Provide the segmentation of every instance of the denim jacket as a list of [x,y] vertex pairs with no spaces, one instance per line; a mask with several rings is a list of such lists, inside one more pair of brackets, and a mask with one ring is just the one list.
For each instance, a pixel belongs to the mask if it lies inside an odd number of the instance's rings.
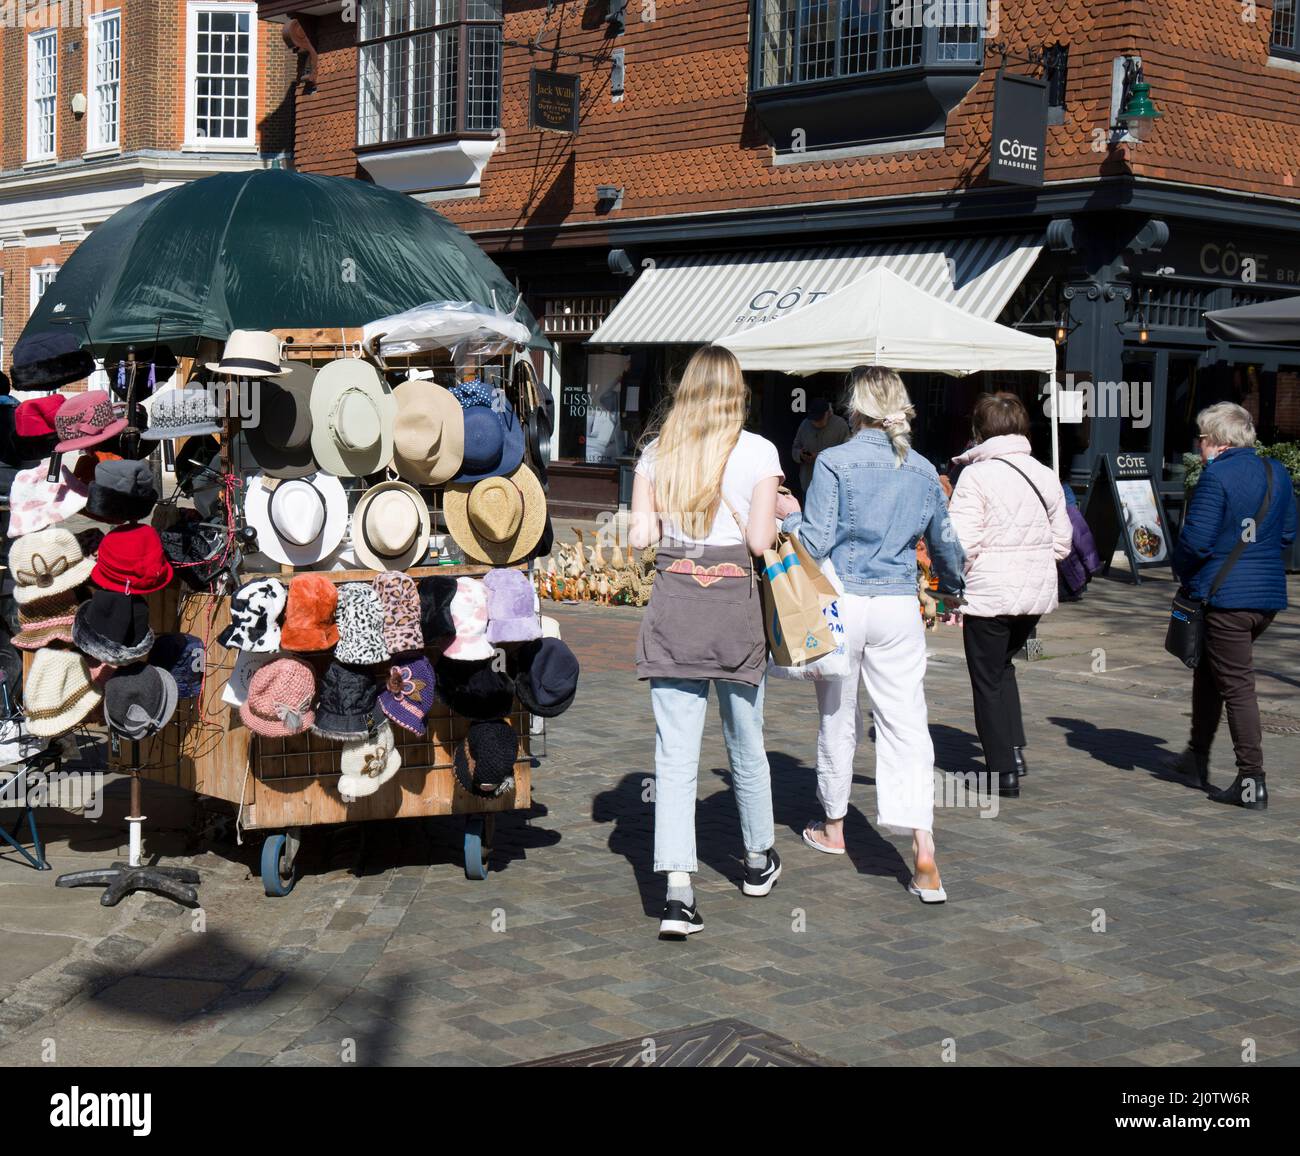
[[846,593],[858,595],[914,594],[917,590],[917,542],[924,536],[942,592],[956,594],[963,593],[965,555],[948,517],[946,499],[933,466],[913,450],[901,465],[885,432],[867,427],[841,445],[823,451],[817,458],[803,513],[790,514],[781,527],[788,533],[796,533],[815,559],[830,557]]

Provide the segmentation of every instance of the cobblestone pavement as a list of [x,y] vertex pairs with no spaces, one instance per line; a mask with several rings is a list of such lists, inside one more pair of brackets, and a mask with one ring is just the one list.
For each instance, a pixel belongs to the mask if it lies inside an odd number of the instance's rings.
[[[133,897],[84,944],[11,988],[0,1008],[0,1064],[38,1064],[53,1040],[58,1062],[258,1065],[509,1064],[723,1018],[741,1019],[835,1061],[874,1064],[1077,1064],[1181,1064],[1300,1063],[1300,856],[1295,837],[1300,719],[1300,628],[1293,610],[1259,644],[1272,808],[1262,815],[1216,806],[1162,767],[1186,736],[1190,678],[1160,651],[1168,582],[1098,582],[1084,603],[1065,607],[1041,628],[1046,659],[1021,669],[1032,771],[1020,800],[1004,800],[995,818],[974,807],[943,809],[935,828],[949,904],[926,909],[905,892],[910,841],[875,831],[871,743],[863,743],[847,831],[851,854],[835,859],[805,850],[797,833],[814,814],[815,709],[810,687],[774,683],[768,695],[768,734],[783,879],[768,899],[746,899],[738,892],[740,841],[718,725],[712,723],[700,769],[698,894],[707,930],[683,944],[655,939],[661,882],[649,872],[653,728],[646,694],[629,667],[638,614],[628,609],[554,608],[585,669],[575,707],[551,726],[532,815],[503,817],[487,881],[464,879],[456,820],[385,823],[309,831],[304,877],[287,899],[264,899],[254,871],[256,845],[203,844],[189,858],[178,835],[156,835],[148,844],[203,870],[201,918],[156,899]],[[928,688],[939,768],[956,773],[979,765],[958,631],[935,632]],[[56,846],[56,867],[114,857],[115,850],[73,841],[76,854]],[[1227,736],[1214,761],[1217,782],[1231,775]],[[85,902],[53,891],[42,918],[55,922],[55,902]]]

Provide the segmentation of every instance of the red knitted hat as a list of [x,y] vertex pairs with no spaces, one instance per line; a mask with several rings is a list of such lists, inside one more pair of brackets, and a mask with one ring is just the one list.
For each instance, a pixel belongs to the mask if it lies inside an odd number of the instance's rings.
[[15,434],[20,437],[45,437],[55,433],[54,417],[68,399],[63,395],[56,392],[45,397],[24,401],[18,404],[15,411]]
[[123,593],[145,595],[161,589],[171,581],[174,569],[164,554],[161,540],[156,530],[149,525],[135,525],[115,529],[106,534],[99,545],[96,564],[91,573],[91,580],[103,588]]

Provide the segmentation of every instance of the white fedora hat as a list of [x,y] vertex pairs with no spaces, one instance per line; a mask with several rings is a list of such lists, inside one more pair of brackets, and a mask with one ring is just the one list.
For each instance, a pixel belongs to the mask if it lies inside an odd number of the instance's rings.
[[428,505],[415,487],[401,481],[386,481],[366,491],[352,515],[352,546],[358,560],[372,570],[404,570],[421,561],[428,552],[431,526]]
[[220,361],[207,363],[207,369],[220,374],[244,378],[276,376],[283,372],[281,364],[281,341],[271,332],[236,329],[232,331],[227,340]]
[[338,549],[348,522],[347,499],[342,484],[337,477],[318,472],[302,478],[278,479],[259,473],[250,480],[245,494],[245,518],[257,531],[259,550],[276,561],[293,566],[307,566],[322,560]]
[[365,477],[383,470],[392,462],[394,421],[397,407],[391,390],[372,365],[358,359],[344,358],[329,363],[317,373],[310,396],[310,408],[312,423],[311,444],[314,457],[322,469],[337,475]]

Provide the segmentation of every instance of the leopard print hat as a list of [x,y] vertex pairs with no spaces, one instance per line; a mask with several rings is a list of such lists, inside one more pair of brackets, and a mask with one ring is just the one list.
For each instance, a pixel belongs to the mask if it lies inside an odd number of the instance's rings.
[[366,665],[389,661],[390,653],[384,642],[384,611],[377,593],[370,583],[355,581],[343,583],[339,586],[336,616],[339,632],[339,640],[335,649],[336,661],[356,665]]

